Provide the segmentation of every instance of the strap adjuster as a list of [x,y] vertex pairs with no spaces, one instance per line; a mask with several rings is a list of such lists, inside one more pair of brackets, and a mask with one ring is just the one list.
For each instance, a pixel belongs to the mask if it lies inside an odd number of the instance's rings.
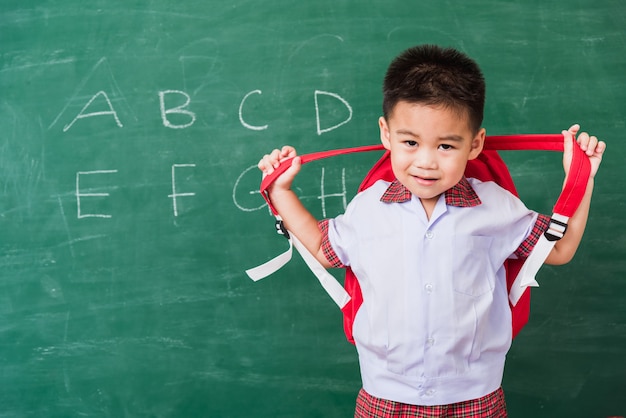
[[283,221],[279,219],[280,220],[276,220],[275,225],[276,231],[279,235],[283,235],[286,239],[289,239],[290,237],[288,231],[284,225],[284,223]]
[[563,222],[556,219],[553,216],[547,229],[544,234],[548,241],[557,241],[561,239],[564,235],[567,229],[567,222]]

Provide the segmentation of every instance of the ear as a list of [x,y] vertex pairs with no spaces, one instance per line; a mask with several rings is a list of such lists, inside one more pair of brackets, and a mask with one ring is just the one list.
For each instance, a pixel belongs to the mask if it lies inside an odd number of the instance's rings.
[[390,133],[388,124],[386,119],[382,116],[379,119],[380,136],[381,140],[381,141],[386,150],[390,150],[391,145],[390,142]]
[[472,140],[470,153],[468,158],[471,160],[477,158],[480,153],[482,152],[486,135],[486,131],[485,128],[481,128],[477,134],[476,134]]

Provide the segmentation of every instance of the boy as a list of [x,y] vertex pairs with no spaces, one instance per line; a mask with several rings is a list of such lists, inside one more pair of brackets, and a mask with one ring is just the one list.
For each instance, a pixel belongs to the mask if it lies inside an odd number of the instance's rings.
[[[396,179],[391,183],[380,180],[354,198],[342,216],[318,222],[304,207],[290,187],[302,164],[297,156],[291,168],[275,181],[268,195],[287,227],[325,267],[350,266],[358,278],[364,301],[354,320],[353,333],[359,357],[363,387],[358,395],[355,416],[443,416],[498,417],[507,416],[501,384],[506,354],[511,344],[511,319],[503,263],[509,257],[527,257],[542,233],[546,231],[550,218],[527,209],[520,200],[494,183],[463,177],[467,161],[476,158],[482,150],[486,132],[482,125],[485,91],[484,77],[476,63],[458,51],[427,45],[407,49],[389,65],[383,84],[383,115],[379,120],[381,141],[391,154],[392,169]],[[569,222],[566,236],[557,242],[545,263],[558,265],[570,261],[579,245],[586,223],[594,181],[606,144],[582,132],[576,140],[591,161],[591,175],[582,204]],[[263,157],[258,166],[267,176],[285,159],[297,155],[293,147],[286,146]],[[568,173],[578,124],[563,132],[565,137],[564,168]]]

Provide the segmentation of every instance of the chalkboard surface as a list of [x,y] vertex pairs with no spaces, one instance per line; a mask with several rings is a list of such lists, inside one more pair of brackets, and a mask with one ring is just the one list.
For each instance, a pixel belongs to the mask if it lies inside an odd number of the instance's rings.
[[[356,351],[343,337],[340,313],[298,257],[278,273],[255,284],[243,273],[287,248],[257,192],[260,177],[254,164],[270,149],[288,142],[305,152],[377,143],[381,80],[388,62],[402,50],[419,42],[458,47],[479,61],[489,82],[485,126],[490,134],[557,133],[575,122],[607,141],[610,147],[598,177],[588,231],[575,260],[567,266],[541,269],[529,326],[515,339],[503,380],[511,417],[601,417],[626,415],[626,187],[624,178],[626,89],[626,8],[620,0],[462,2],[372,1],[249,1],[3,0],[0,13],[0,417],[351,417],[360,383]],[[299,193],[317,217],[339,214],[377,155],[339,157],[306,166],[297,183]],[[504,155],[527,206],[549,213],[563,179],[558,154],[512,151]]]

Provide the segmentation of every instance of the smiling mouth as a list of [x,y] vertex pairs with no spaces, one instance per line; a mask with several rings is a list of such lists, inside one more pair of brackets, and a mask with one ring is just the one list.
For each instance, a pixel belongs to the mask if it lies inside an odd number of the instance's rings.
[[411,177],[413,177],[417,183],[424,185],[430,185],[434,184],[437,180],[436,178],[431,178],[416,176],[415,175]]

